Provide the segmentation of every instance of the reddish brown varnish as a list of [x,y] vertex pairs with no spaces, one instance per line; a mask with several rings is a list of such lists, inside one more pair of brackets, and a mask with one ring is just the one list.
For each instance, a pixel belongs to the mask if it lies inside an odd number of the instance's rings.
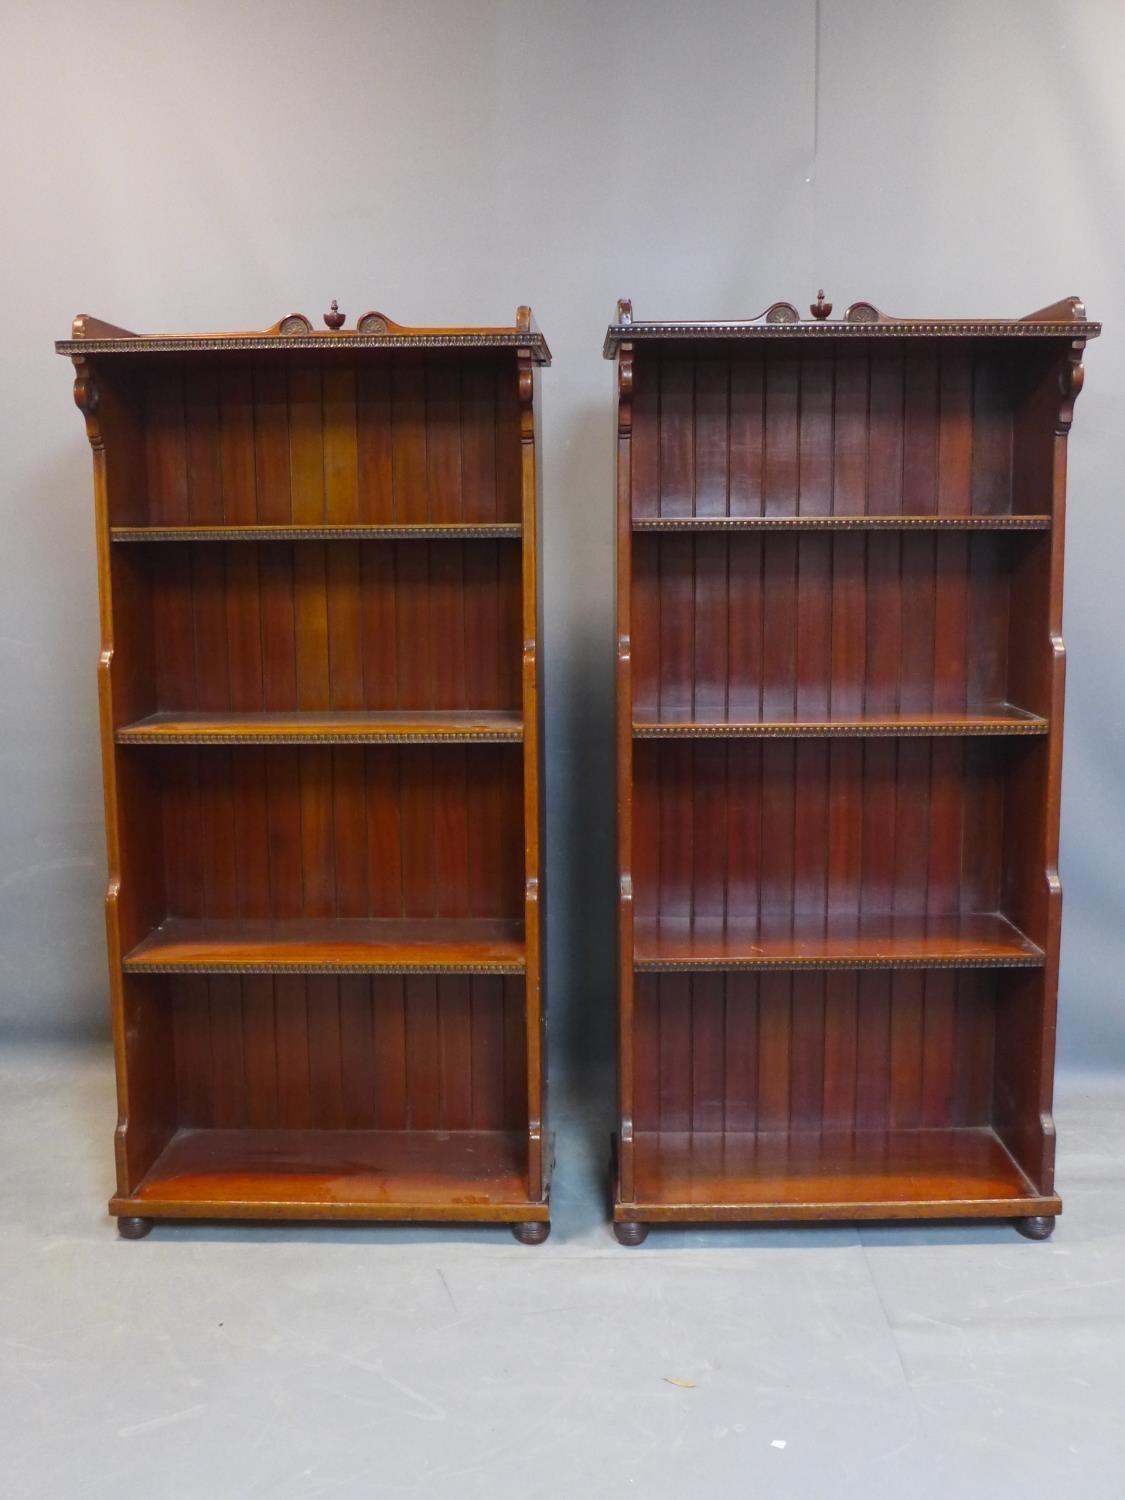
[[141,337],[85,317],[58,349],[72,357],[94,457],[102,631],[100,685],[109,867],[107,916],[119,1103],[115,1213],[129,1238],[163,1217],[509,1221],[526,1242],[544,1239],[549,1218],[544,1116],[539,646],[535,385],[550,353],[525,308],[510,329],[407,329],[373,312],[344,332],[334,303],[324,332],[296,313],[263,333]]
[[619,1240],[639,1244],[650,1221],[1004,1216],[1041,1238],[1057,1214],[1051,1105],[1061,896],[1056,872],[1063,685],[1060,627],[1066,443],[1085,342],[1101,330],[1071,298],[1018,321],[943,322],[893,319],[860,302],[834,323],[821,293],[805,322],[788,302],[747,323],[637,323],[623,302],[604,351],[618,362],[618,824],[620,900],[620,1102],[614,1213]]

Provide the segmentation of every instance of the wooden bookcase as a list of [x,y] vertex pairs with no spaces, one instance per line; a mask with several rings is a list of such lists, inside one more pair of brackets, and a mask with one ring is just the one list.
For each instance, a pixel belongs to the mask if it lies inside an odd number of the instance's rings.
[[348,332],[334,302],[323,332],[295,313],[263,333],[145,337],[81,316],[59,348],[76,366],[75,396],[93,449],[101,615],[100,697],[109,872],[107,926],[119,1104],[113,1213],[126,1237],[143,1236],[156,1218],[506,1221],[529,1244],[550,1231],[544,1097],[536,383],[550,352],[525,307],[512,328],[409,329],[369,312]]
[[1066,443],[1086,340],[1101,332],[1072,298],[1017,321],[944,322],[891,319],[862,302],[833,322],[821,293],[806,319],[784,302],[750,323],[639,323],[623,302],[604,349],[618,364],[617,688],[620,915],[619,1113],[613,1219],[621,1243],[640,1244],[651,1222],[1006,1217],[1033,1239],[1050,1234],[1057,1213],[1051,1109],[1060,912],[1057,859],[1064,664],[1060,633]]

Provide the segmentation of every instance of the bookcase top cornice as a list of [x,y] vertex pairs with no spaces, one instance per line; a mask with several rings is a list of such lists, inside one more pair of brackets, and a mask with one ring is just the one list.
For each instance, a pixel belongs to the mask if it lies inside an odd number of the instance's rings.
[[749,320],[674,322],[634,322],[631,303],[626,299],[618,303],[617,320],[608,327],[603,352],[605,358],[614,359],[621,344],[649,341],[692,340],[886,338],[905,337],[1042,338],[1087,339],[1099,336],[1102,324],[1088,321],[1081,298],[1069,297],[1017,319],[934,319],[900,318],[885,314],[869,302],[853,302],[838,319],[829,321],[832,305],[820,290],[816,302],[810,305],[808,318],[802,318],[795,304],[777,301],[758,316]]
[[383,314],[372,310],[359,316],[354,329],[344,329],[345,314],[339,313],[335,300],[324,319],[328,326],[318,330],[303,313],[290,313],[265,330],[253,331],[141,335],[81,313],[74,320],[71,338],[55,342],[56,352],[69,356],[241,352],[324,351],[351,351],[367,349],[424,350],[512,349],[526,354],[537,365],[551,364],[550,350],[528,307],[518,308],[515,324],[509,327],[413,327],[398,324]]

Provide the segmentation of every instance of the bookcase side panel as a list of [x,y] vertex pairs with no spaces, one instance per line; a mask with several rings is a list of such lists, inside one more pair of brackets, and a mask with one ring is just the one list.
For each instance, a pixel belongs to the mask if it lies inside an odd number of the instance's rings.
[[1060,346],[1026,372],[1017,424],[1016,485],[1022,503],[1043,506],[1053,518],[1051,530],[1030,553],[1015,583],[1012,622],[1013,683],[1050,722],[1049,736],[1025,762],[1009,790],[1008,816],[1016,832],[1010,847],[1006,898],[1046,954],[1042,974],[1025,976],[1001,1014],[996,1075],[997,1128],[1009,1149],[1044,1194],[1054,1190],[1055,1132],[1052,1114],[1062,902],[1058,865],[1065,678],[1065,648],[1062,635],[1063,571],[1065,536],[1067,445],[1076,400],[1083,383],[1082,340]]
[[115,1150],[118,1190],[127,1192],[138,1183],[172,1131],[162,1020],[143,1014],[142,994],[122,976],[121,956],[151,924],[163,901],[159,845],[147,836],[154,808],[150,780],[126,757],[118,758],[114,737],[115,724],[149,702],[152,689],[151,600],[146,587],[127,568],[115,569],[109,535],[111,515],[136,516],[142,503],[143,477],[139,461],[138,375],[134,372],[102,370],[81,357],[75,359],[75,401],[84,416],[92,450],[99,601],[100,646],[97,671],[107,856],[106,917],[108,967],[118,1104]]
[[524,987],[524,1122],[528,1143],[528,1193],[533,1200],[545,1199],[549,1189],[551,1142],[547,1112],[546,937],[546,867],[541,844],[545,805],[545,779],[541,750],[544,723],[541,493],[537,451],[540,437],[538,372],[527,357],[519,356],[512,378],[518,400],[518,427],[511,435],[519,440],[522,527],[522,653],[524,901],[524,922],[526,965]]
[[[632,730],[641,661],[651,660],[660,602],[651,588],[646,595],[638,590],[632,524],[634,516],[656,513],[660,475],[660,369],[657,361],[636,356],[630,345],[620,350],[615,383],[615,709],[618,1011],[617,1048],[618,1120],[616,1152],[618,1197],[627,1202],[635,1192],[635,1092],[639,1073],[645,1066],[644,1054],[638,1053],[634,1015],[635,1003],[634,941],[637,855],[634,821],[634,749]],[[643,839],[646,829],[635,830]]]

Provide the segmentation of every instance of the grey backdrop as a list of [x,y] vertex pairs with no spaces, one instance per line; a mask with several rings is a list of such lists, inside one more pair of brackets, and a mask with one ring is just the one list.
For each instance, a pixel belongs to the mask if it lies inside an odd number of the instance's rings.
[[862,297],[896,313],[1015,316],[1075,292],[1108,330],[1090,349],[1072,440],[1066,620],[1069,666],[1062,872],[1066,891],[1061,1038],[1064,1062],[1125,1065],[1121,903],[1124,833],[1121,482],[1125,466],[1125,307],[1121,263],[1125,231],[1125,9],[1119,0],[695,0],[689,5],[628,0],[291,0],[180,0],[4,0],[0,266],[4,303],[0,363],[2,554],[0,670],[4,707],[0,817],[0,1015],[12,1033],[104,1031],[103,855],[95,696],[96,608],[88,449],[70,397],[70,369],[50,348],[80,310],[144,331],[263,327],[293,308],[317,318],[334,295],[351,317],[373,305],[405,323],[504,323],[530,301],[556,356],[543,379],[551,984],[556,1064],[587,1064],[612,1050],[612,371],[599,356],[615,298],[631,295],[638,317],[749,317],[780,297],[807,304],[821,284],[838,308]]

